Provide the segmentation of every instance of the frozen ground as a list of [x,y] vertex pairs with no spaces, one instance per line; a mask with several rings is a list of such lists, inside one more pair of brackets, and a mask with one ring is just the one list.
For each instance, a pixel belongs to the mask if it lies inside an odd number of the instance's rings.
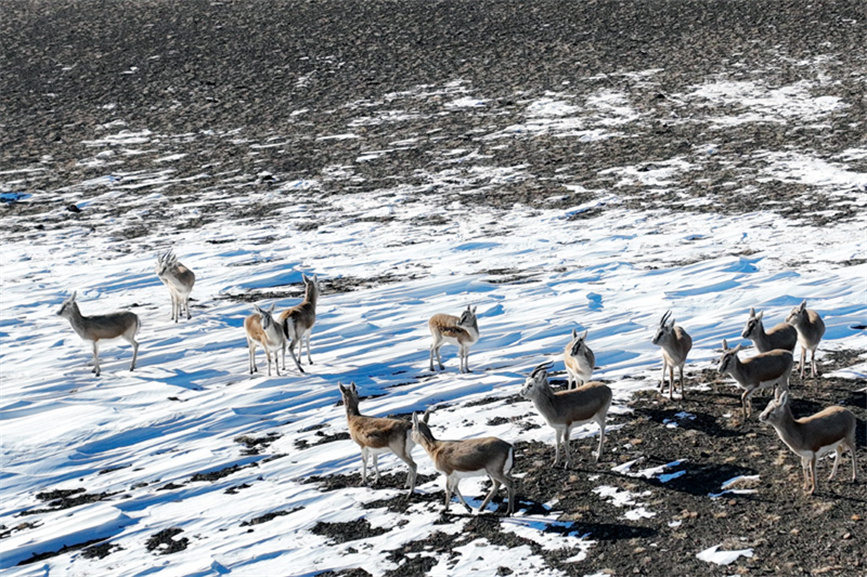
[[[862,480],[865,408],[867,297],[867,144],[864,140],[863,62],[842,48],[859,27],[840,16],[836,37],[804,54],[784,42],[759,51],[733,39],[729,61],[702,71],[632,60],[567,75],[561,68],[545,79],[516,76],[514,86],[462,66],[444,67],[437,78],[422,59],[417,76],[371,72],[323,39],[323,52],[287,66],[292,98],[281,107],[253,102],[259,117],[216,115],[208,98],[140,96],[141,90],[177,94],[195,85],[163,83],[177,67],[155,68],[190,46],[152,48],[147,30],[160,31],[161,8],[138,2],[130,22],[149,21],[131,58],[106,50],[107,71],[91,55],[106,37],[53,44],[57,65],[45,69],[36,34],[12,33],[21,78],[2,80],[22,98],[44,102],[34,111],[5,95],[6,108],[16,112],[0,165],[0,230],[8,252],[2,267],[0,442],[0,570],[9,575],[83,575],[530,574],[723,574],[778,571],[856,574],[864,570],[866,484],[851,484],[848,456],[836,481],[821,479],[819,497],[801,495],[798,465],[769,428],[741,420],[731,380],[714,372],[722,338],[737,343],[750,306],[763,309],[769,327],[805,298],[828,325],[819,353],[822,375],[816,382],[792,380],[798,415],[841,402],[859,414]],[[395,457],[381,458],[382,485],[360,487],[360,453],[348,438],[338,382],[357,382],[366,414],[403,416],[437,404],[433,432],[448,439],[494,434],[517,445],[518,515],[440,515],[443,482],[419,447],[420,494],[407,500],[400,489],[406,470]],[[604,459],[593,465],[594,426],[575,434],[579,464],[571,471],[550,471],[553,432],[517,393],[528,370],[547,359],[559,373],[571,329],[588,330],[597,372],[615,392]],[[249,377],[242,322],[254,303],[287,307],[300,301],[302,272],[319,274],[323,287],[308,373]],[[85,315],[128,308],[141,317],[139,367],[129,373],[130,346],[103,345],[101,378],[91,376],[88,348],[55,312],[74,289]],[[668,308],[693,337],[686,400],[666,401],[652,392],[662,364],[649,336]],[[436,312],[456,312],[477,305],[482,338],[470,353],[471,375],[458,374],[455,348],[445,347],[446,372],[429,373],[427,317]],[[197,275],[191,321],[172,324],[167,291],[153,273],[156,252],[171,247]],[[43,17],[40,35],[73,14],[38,3],[13,13],[23,31]],[[389,79],[319,96],[342,72]],[[477,506],[486,486],[481,478],[461,484]],[[224,17],[219,6],[195,4],[194,13]],[[563,48],[540,32],[559,57]],[[249,16],[240,2],[224,7]],[[384,2],[362,5],[378,14]]]

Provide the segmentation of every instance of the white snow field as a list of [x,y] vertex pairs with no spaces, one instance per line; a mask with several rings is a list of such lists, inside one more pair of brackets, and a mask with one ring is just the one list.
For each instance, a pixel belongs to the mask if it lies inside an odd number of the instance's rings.
[[[302,575],[361,566],[375,576],[396,568],[388,552],[438,531],[458,534],[468,518],[436,525],[442,502],[417,502],[407,515],[361,504],[401,496],[404,491],[360,486],[326,493],[305,478],[360,472],[360,450],[349,440],[315,443],[347,429],[336,383],[355,381],[361,392],[361,410],[369,415],[404,414],[440,405],[431,420],[435,435],[457,439],[493,434],[509,441],[554,442],[549,426],[524,431],[508,418],[534,413],[529,402],[511,402],[531,368],[548,359],[562,372],[562,352],[573,328],[588,330],[600,377],[615,391],[611,415],[628,419],[626,402],[637,389],[654,387],[661,365],[659,350],[649,342],[660,316],[669,309],[695,340],[686,371],[713,368],[723,338],[736,345],[750,306],[764,310],[767,327],[778,322],[804,298],[828,326],[817,357],[834,350],[867,349],[862,327],[867,321],[867,219],[820,228],[770,212],[735,215],[618,209],[616,184],[589,203],[564,210],[474,208],[445,204],[412,186],[321,198],[315,180],[290,181],[277,193],[252,187],[255,175],[226,175],[223,189],[210,188],[181,204],[171,204],[162,193],[172,182],[171,162],[190,151],[180,138],[167,150],[148,130],[115,125],[93,140],[95,166],[136,150],[154,156],[154,172],[112,180],[124,167],[105,163],[103,176],[55,194],[72,202],[84,187],[103,187],[106,193],[79,204],[96,220],[104,207],[130,206],[124,217],[105,216],[98,229],[72,224],[4,235],[0,324],[2,478],[0,572],[10,577],[56,575]],[[297,303],[302,273],[319,275],[326,287],[342,279],[358,289],[322,295],[312,339],[313,365],[267,378],[261,349],[258,375],[249,376],[243,322],[254,302],[281,309]],[[487,139],[531,138],[538,132],[562,131],[563,138],[611,138],[636,115],[618,94],[601,93],[582,109],[561,94],[527,103],[527,123],[491,131]],[[737,99],[743,112],[716,123],[814,120],[845,105],[832,99],[814,99],[802,84],[764,92],[757,84],[717,82],[682,97],[700,108],[706,101]],[[84,315],[131,309],[142,319],[138,368],[130,373],[131,347],[121,341],[101,346],[102,377],[91,375],[90,349],[55,312],[74,289]],[[429,574],[493,575],[500,564],[524,575],[560,575],[527,547],[510,549],[480,540],[458,548],[459,558],[435,566]],[[469,354],[470,374],[459,374],[455,347],[443,347],[445,372],[429,373],[427,319],[436,312],[458,313],[468,305],[477,306],[481,338]],[[851,170],[846,156],[833,163],[782,150],[768,152],[767,179],[802,181],[829,191],[865,187],[867,175]],[[191,320],[171,323],[169,293],[154,274],[155,253],[170,247],[197,274]],[[553,538],[544,530],[558,522],[557,503],[548,503],[549,516],[499,517],[502,529],[549,547],[569,549],[576,561],[594,558],[594,536],[580,533]],[[519,166],[491,166],[470,149],[452,152],[465,168],[437,175],[446,191],[482,188],[495,195],[497,179],[530,178]],[[367,539],[338,544],[310,530],[318,522],[346,522],[361,518],[386,531]],[[690,170],[688,161],[674,158],[652,171],[612,167],[619,178],[664,191],[670,172]],[[625,519],[652,518],[655,512],[643,495],[618,492],[599,479],[597,497],[622,507]],[[54,511],[37,493],[84,487],[102,500]],[[162,557],[144,547],[150,536],[173,527],[188,548]],[[151,210],[167,210],[166,224],[130,241],[118,234]],[[177,229],[173,226],[193,219],[201,206],[217,201],[226,205],[226,219],[197,228]],[[80,548],[19,566],[34,555],[108,540],[116,549],[103,559],[83,557]],[[266,217],[234,219],[231,209],[279,195],[280,207]],[[475,113],[487,106],[485,96],[448,90],[451,113]],[[751,551],[718,551],[716,542],[694,553],[711,564],[726,564]],[[266,454],[246,454],[237,437],[275,437]],[[464,480],[461,491],[477,506],[483,494],[483,478]],[[3,174],[4,190],[26,190],[27,174]],[[380,458],[381,471],[405,474],[404,464],[391,455]],[[867,356],[840,374],[854,379],[867,376]],[[421,475],[436,471],[418,446],[414,453]],[[628,465],[617,474],[663,477],[663,468],[630,471]],[[441,477],[418,487],[419,492],[442,494]],[[599,216],[569,219],[603,202],[609,207]],[[235,469],[217,480],[194,480],[195,474]],[[353,167],[332,167],[335,178],[352,179]],[[325,214],[324,224],[310,230],[296,225]],[[61,223],[65,209],[59,204],[44,222]],[[281,513],[263,525],[241,525],[275,511]],[[492,396],[505,400],[468,407],[467,403]],[[615,425],[606,450],[619,451]],[[595,426],[585,426],[574,437],[596,436]],[[552,195],[562,194],[571,183],[552,183]],[[357,159],[360,164],[387,152],[380,149]],[[358,138],[350,125],[346,133],[322,138]]]

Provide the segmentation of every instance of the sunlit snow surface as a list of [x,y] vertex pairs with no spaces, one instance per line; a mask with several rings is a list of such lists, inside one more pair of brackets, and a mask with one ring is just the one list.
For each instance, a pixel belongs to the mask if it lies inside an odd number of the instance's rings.
[[[662,364],[649,336],[662,313],[669,309],[695,340],[687,368],[710,368],[723,338],[737,343],[748,308],[757,307],[776,323],[803,298],[824,317],[827,329],[820,352],[863,347],[863,334],[850,327],[865,323],[864,221],[820,229],[767,212],[730,216],[607,209],[601,217],[570,221],[568,217],[606,199],[564,210],[537,210],[518,205],[507,211],[442,206],[410,186],[318,199],[318,182],[306,179],[284,183],[279,192],[298,201],[268,217],[236,221],[231,210],[276,193],[249,186],[256,176],[226,175],[223,188],[203,190],[201,197],[171,206],[171,223],[192,222],[202,204],[221,202],[227,207],[224,221],[178,232],[169,226],[129,242],[115,233],[136,224],[146,196],[154,206],[170,207],[160,191],[177,178],[169,166],[192,146],[183,136],[156,139],[150,131],[112,123],[90,142],[94,155],[79,162],[105,168],[105,175],[79,184],[106,191],[80,207],[98,215],[105,207],[130,206],[125,218],[107,217],[99,231],[69,225],[50,234],[15,233],[4,239],[0,333],[2,372],[2,500],[0,525],[33,524],[0,541],[0,568],[8,575],[273,575],[310,573],[361,566],[375,576],[395,567],[388,552],[436,532],[459,533],[466,520],[435,526],[441,502],[414,504],[407,515],[359,505],[400,495],[397,491],[359,487],[328,493],[301,481],[308,476],[360,471],[359,450],[349,440],[316,445],[318,430],[331,434],[346,431],[336,383],[355,381],[365,397],[361,410],[375,416],[445,406],[431,418],[435,433],[457,439],[491,434],[512,441],[553,441],[548,426],[526,431],[509,419],[532,412],[528,403],[495,402],[466,408],[467,401],[517,394],[527,371],[549,358],[562,371],[562,351],[573,328],[587,329],[599,370],[616,394],[612,414],[623,415],[630,394],[653,383]],[[365,282],[359,290],[322,296],[313,337],[313,366],[301,377],[290,367],[283,377],[248,376],[243,320],[253,306],[236,298],[299,286],[302,272]],[[526,121],[482,135],[488,139],[531,138],[540,132],[585,139],[611,138],[637,115],[623,95],[607,89],[580,103],[561,93],[525,102]],[[770,90],[754,84],[719,81],[678,97],[699,107],[708,102],[738,104],[730,117],[715,117],[720,125],[748,122],[819,121],[846,103],[813,95],[801,84]],[[90,375],[90,349],[55,312],[74,289],[84,315],[131,309],[141,317],[139,367],[128,372],[131,350],[124,342],[101,347],[102,377]],[[443,348],[446,372],[429,374],[427,318],[436,312],[457,313],[468,305],[478,306],[481,339],[469,355],[471,374],[458,374],[454,347]],[[559,575],[528,547],[510,550],[479,539],[456,549],[457,558],[433,568],[431,574],[491,574],[503,563],[519,574]],[[860,150],[831,163],[790,151],[768,151],[766,178],[830,187],[865,186],[867,178],[846,165]],[[192,320],[172,324],[168,292],[153,273],[154,255],[141,246],[174,247],[182,262],[197,272]],[[521,166],[492,166],[469,150],[457,149],[444,156],[440,185],[496,187],[497,183],[530,177]],[[364,116],[341,134],[319,135],[322,141],[360,138],[354,127],[400,121],[403,101],[441,91],[451,112],[485,110],[488,100],[457,83],[384,96],[394,107],[388,115]],[[571,548],[574,560],[593,559],[593,534],[544,534],[557,517],[556,503],[549,517],[523,515],[500,520],[501,528],[547,547]],[[610,169],[623,182],[663,188],[673,173],[691,170],[688,162],[674,157],[649,171],[626,165]],[[339,545],[310,531],[317,522],[349,522],[362,517],[387,533]],[[80,487],[109,497],[64,511],[19,515],[45,506],[37,492]],[[102,538],[122,548],[100,561],[69,553],[18,568],[15,564],[34,555]],[[170,556],[156,557],[142,545],[153,533],[178,526],[191,546]],[[626,519],[652,518],[652,506],[600,482],[595,494],[623,508]],[[235,437],[280,434],[267,453],[286,455],[273,461],[245,454]],[[154,172],[127,174],[111,165],[126,155],[153,155]],[[667,480],[690,465],[676,461],[663,468],[614,471]],[[188,482],[192,476],[236,465],[237,472],[216,481]],[[722,564],[748,552],[710,549],[697,555]],[[25,190],[30,173],[2,174],[5,189]],[[333,179],[356,178],[353,166],[333,166],[322,172]],[[282,510],[288,512],[251,531],[242,522]],[[466,497],[482,495],[482,481],[471,479],[461,485]],[[292,226],[324,212],[328,222],[314,229]],[[406,471],[394,456],[383,456],[380,469]],[[429,460],[416,448],[420,474],[435,472]],[[371,162],[389,150],[371,150],[358,157],[357,163]],[[521,276],[514,282],[492,282],[503,269]],[[865,363],[839,372],[840,376],[864,376]],[[441,494],[441,478],[418,489]],[[458,161],[473,168],[451,173],[448,165]],[[595,426],[586,426],[573,436],[596,436]],[[300,301],[288,297],[277,300],[278,310]],[[418,224],[435,215],[442,224]],[[617,182],[605,193],[616,199]]]

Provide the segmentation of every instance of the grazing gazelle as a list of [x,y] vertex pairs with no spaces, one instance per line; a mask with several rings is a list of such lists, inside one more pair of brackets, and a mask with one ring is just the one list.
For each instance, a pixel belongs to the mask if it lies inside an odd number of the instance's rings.
[[586,344],[586,338],[589,332],[586,330],[579,336],[576,330],[573,328],[571,341],[564,351],[564,359],[568,380],[568,384],[569,388],[573,388],[588,382],[595,367],[595,355]]
[[[301,357],[303,341],[306,340],[307,347],[308,363],[313,365],[310,350],[310,337],[316,318],[316,306],[320,291],[320,284],[316,274],[311,278],[302,273],[302,278],[305,285],[305,296],[303,301],[299,304],[282,312],[279,317],[283,321],[286,340],[283,350],[283,368],[286,368],[285,354],[287,345],[299,371],[304,372],[298,359]],[[297,342],[298,352],[297,357],[293,351]]]
[[829,480],[834,478],[844,448],[848,448],[852,458],[852,477],[853,483],[857,478],[856,449],[856,417],[851,411],[839,406],[831,406],[811,416],[795,419],[788,403],[788,392],[784,392],[779,399],[771,400],[760,416],[760,421],[771,424],[783,442],[800,458],[804,477],[804,491],[811,495],[816,491],[816,464],[818,458],[832,451],[836,453],[832,470]]
[[268,366],[268,376],[271,376],[271,369],[272,351],[277,375],[280,376],[279,360],[278,355],[284,344],[284,330],[282,324],[273,314],[275,303],[266,311],[261,309],[258,305],[254,305],[255,313],[248,316],[244,322],[248,347],[249,363],[249,373],[259,372],[255,360],[255,351],[258,346],[262,346],[266,355]]
[[741,349],[741,344],[730,350],[725,339],[722,342],[723,353],[718,366],[718,371],[723,374],[729,374],[735,379],[739,387],[745,390],[741,397],[745,421],[751,414],[751,407],[750,396],[757,390],[772,386],[774,387],[774,397],[778,399],[777,385],[782,392],[788,391],[788,382],[793,364],[793,354],[789,351],[779,349],[759,354],[741,361],[737,354]]
[[189,307],[189,300],[191,291],[195,282],[195,273],[178,261],[171,248],[170,249],[158,256],[155,271],[159,279],[169,288],[172,304],[172,320],[178,322],[180,315],[185,311],[188,321],[191,317]]
[[459,491],[458,486],[462,478],[487,474],[493,483],[493,487],[479,507],[479,512],[483,512],[502,484],[508,490],[508,515],[514,514],[514,483],[509,475],[514,463],[514,449],[511,444],[496,437],[453,441],[444,441],[435,439],[428,425],[430,408],[421,419],[416,412],[412,418],[412,440],[422,446],[433,462],[436,469],[445,475],[445,514],[449,509],[453,491],[469,513],[473,511]]
[[670,309],[662,317],[656,332],[652,340],[652,344],[662,347],[663,364],[662,375],[660,386],[660,391],[664,390],[666,369],[669,371],[669,398],[673,400],[673,391],[675,387],[674,376],[674,369],[679,368],[681,392],[682,398],[685,398],[684,379],[683,372],[686,359],[692,345],[692,339],[682,327],[675,325],[675,320],[671,316]]
[[757,350],[761,353],[764,353],[772,350],[781,349],[793,352],[797,339],[797,333],[796,329],[787,323],[779,323],[766,333],[762,324],[763,310],[756,314],[755,309],[751,308],[749,312],[749,317],[742,332],[742,338],[749,339],[753,341]]
[[817,368],[815,358],[815,351],[825,332],[825,324],[817,312],[806,309],[806,299],[801,304],[793,308],[785,321],[796,329],[801,350],[800,363],[800,378],[804,379],[805,373],[806,351],[811,350],[811,377],[816,378]]
[[468,365],[468,355],[470,347],[479,340],[479,332],[476,315],[476,308],[468,306],[459,319],[455,316],[442,313],[436,314],[429,319],[428,324],[433,340],[430,346],[430,371],[434,372],[434,354],[441,369],[445,369],[440,356],[440,348],[447,343],[457,345],[459,349],[460,369],[461,373],[470,372]]
[[411,455],[414,444],[412,438],[412,425],[407,421],[390,418],[365,416],[360,413],[358,392],[355,383],[351,382],[347,388],[338,382],[338,387],[345,406],[350,437],[361,448],[362,460],[362,483],[366,485],[368,456],[372,456],[375,483],[381,478],[378,469],[378,454],[392,452],[410,467],[407,482],[410,495],[414,492],[417,470],[417,466]]
[[612,391],[608,386],[597,382],[588,383],[576,389],[561,391],[554,393],[547,382],[547,370],[552,365],[550,361],[537,366],[527,378],[520,394],[533,402],[536,408],[546,421],[555,431],[555,467],[559,462],[559,451],[561,443],[565,450],[565,466],[569,468],[571,459],[569,444],[572,428],[592,421],[599,425],[600,435],[596,458],[597,463],[602,455],[604,443],[606,418],[612,399]]
[[83,316],[75,299],[77,294],[73,292],[72,296],[65,300],[57,314],[69,320],[73,329],[83,340],[92,342],[94,365],[93,371],[97,377],[101,374],[98,356],[99,341],[122,338],[133,346],[133,358],[129,370],[133,372],[136,362],[139,343],[134,339],[142,324],[137,315],[131,312],[117,312],[105,315]]

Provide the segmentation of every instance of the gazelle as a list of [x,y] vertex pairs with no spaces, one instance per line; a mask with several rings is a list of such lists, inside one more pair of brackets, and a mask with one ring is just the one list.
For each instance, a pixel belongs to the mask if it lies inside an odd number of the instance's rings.
[[763,310],[756,314],[754,307],[749,310],[750,315],[742,332],[742,338],[749,339],[753,341],[757,350],[762,353],[778,349],[793,351],[798,337],[796,329],[787,323],[779,323],[766,333],[762,324]]
[[276,303],[273,303],[267,311],[262,309],[258,305],[254,305],[255,313],[248,316],[244,322],[248,347],[250,375],[258,371],[255,360],[255,351],[258,346],[262,346],[266,355],[268,366],[268,376],[271,376],[272,351],[277,375],[280,376],[278,352],[283,348],[285,338],[282,323],[272,315]]
[[442,313],[436,314],[429,319],[428,324],[433,340],[430,346],[430,371],[434,372],[434,354],[441,370],[445,368],[441,361],[440,348],[447,343],[457,345],[459,349],[460,373],[470,372],[468,365],[468,355],[470,347],[479,340],[479,332],[476,314],[476,308],[468,306],[459,319],[455,316]]
[[133,371],[136,365],[137,355],[139,345],[135,338],[136,334],[141,326],[140,318],[132,312],[117,312],[105,315],[83,316],[76,301],[76,291],[71,296],[63,302],[61,307],[57,314],[69,320],[73,329],[83,340],[92,342],[94,366],[93,371],[97,377],[101,374],[98,356],[99,341],[121,338],[133,346],[133,358],[129,370]]
[[829,407],[811,416],[795,419],[788,403],[788,392],[784,392],[779,399],[771,400],[760,416],[760,421],[771,424],[783,442],[800,458],[804,477],[804,491],[811,495],[816,491],[816,464],[819,457],[834,451],[835,459],[829,480],[834,478],[844,448],[848,448],[852,458],[852,481],[857,481],[856,446],[856,417],[851,411],[839,406]]
[[757,390],[773,386],[775,399],[779,397],[778,386],[781,391],[788,391],[788,382],[793,364],[793,356],[791,352],[780,349],[759,354],[741,361],[736,354],[742,349],[740,344],[733,349],[729,349],[725,338],[722,342],[723,353],[718,366],[718,371],[723,374],[729,374],[735,379],[739,387],[745,390],[741,397],[745,421],[751,414],[750,396]]
[[576,425],[581,425],[593,421],[599,426],[600,436],[596,458],[597,463],[602,455],[604,443],[606,418],[612,399],[612,391],[608,386],[597,382],[588,383],[576,389],[554,393],[548,383],[547,369],[553,364],[548,362],[537,366],[527,378],[524,386],[520,392],[521,396],[532,401],[536,408],[546,421],[555,430],[555,467],[559,462],[560,444],[565,448],[565,466],[569,468],[571,459],[569,444],[572,430]]
[[[286,368],[285,354],[287,345],[299,371],[304,372],[298,359],[302,356],[302,343],[306,338],[308,363],[313,365],[310,350],[310,337],[316,318],[316,306],[320,291],[320,284],[316,274],[311,278],[302,273],[302,278],[305,285],[305,296],[303,301],[299,304],[282,312],[280,318],[284,324],[286,339],[283,350],[283,368]],[[296,358],[294,349],[297,342],[298,353]]]
[[171,249],[158,256],[155,271],[159,279],[169,288],[172,304],[172,320],[178,322],[180,316],[185,310],[187,319],[191,318],[189,307],[189,300],[191,291],[195,282],[195,273],[179,262]]
[[410,496],[414,491],[417,473],[417,466],[411,455],[414,444],[412,438],[412,426],[409,422],[397,419],[365,416],[359,412],[359,399],[356,385],[353,381],[347,388],[338,382],[338,387],[345,406],[350,437],[361,448],[362,460],[362,483],[366,485],[368,456],[372,456],[373,469],[375,475],[374,482],[378,482],[380,478],[378,467],[378,454],[392,452],[409,466],[408,484]]
[[692,339],[682,327],[675,325],[675,319],[671,318],[671,311],[669,310],[662,317],[656,332],[652,340],[652,344],[662,347],[663,364],[662,375],[660,386],[660,391],[664,391],[666,368],[669,372],[669,398],[673,400],[673,391],[675,387],[674,376],[674,369],[679,368],[682,399],[685,398],[684,379],[683,372],[686,359],[692,345]]
[[595,355],[586,344],[586,338],[589,332],[586,330],[579,336],[576,330],[573,328],[571,341],[564,351],[564,361],[568,379],[568,384],[569,388],[573,388],[588,382],[595,367]]
[[793,308],[785,321],[796,329],[801,350],[800,363],[800,378],[804,379],[805,373],[806,351],[811,350],[811,377],[816,378],[817,368],[815,358],[815,351],[825,332],[825,325],[819,314],[806,308],[806,299],[801,304]]
[[436,469],[445,475],[445,514],[449,511],[452,491],[470,513],[472,510],[460,492],[458,486],[462,478],[487,474],[494,486],[479,507],[479,512],[483,512],[502,484],[506,487],[508,492],[508,515],[514,514],[514,483],[509,475],[514,463],[514,448],[511,444],[496,437],[453,441],[444,441],[435,439],[428,425],[430,409],[421,418],[414,412],[412,419],[412,440],[423,447],[433,462]]

